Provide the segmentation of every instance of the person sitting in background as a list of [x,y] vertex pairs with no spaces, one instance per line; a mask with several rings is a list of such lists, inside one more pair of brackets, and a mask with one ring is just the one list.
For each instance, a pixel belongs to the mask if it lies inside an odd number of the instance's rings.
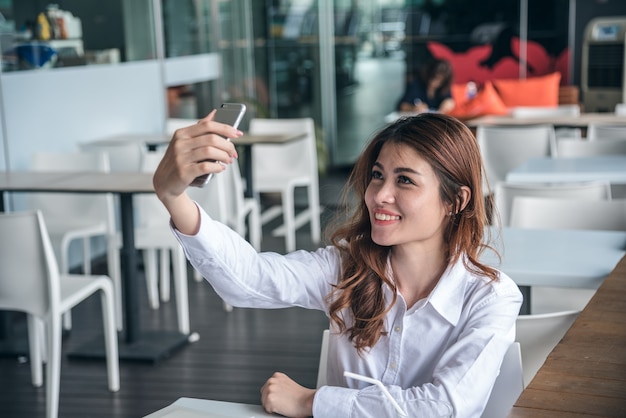
[[451,95],[451,87],[453,80],[453,72],[451,64],[445,60],[432,60],[425,65],[419,70],[417,75],[407,82],[405,91],[397,106],[397,110],[404,112],[419,112],[417,113],[432,111],[444,113],[451,111],[454,107],[455,103]]
[[295,306],[323,311],[330,320],[327,385],[316,389],[303,387],[283,373],[274,373],[261,388],[261,402],[266,411],[290,417],[343,418],[375,418],[396,416],[393,407],[380,388],[344,377],[344,370],[379,379],[410,416],[442,416],[434,413],[449,410],[451,417],[479,418],[486,404],[504,356],[514,339],[516,319],[523,298],[516,284],[507,275],[480,262],[480,253],[488,247],[483,237],[487,223],[482,188],[482,160],[473,132],[457,119],[440,113],[425,113],[396,121],[376,134],[357,161],[343,192],[347,207],[351,209],[347,223],[342,212],[328,246],[314,251],[299,250],[286,255],[257,251],[235,231],[213,219],[189,197],[185,190],[196,177],[208,173],[220,173],[231,163],[237,164],[234,144],[222,138],[238,138],[243,133],[213,120],[214,112],[198,123],[176,131],[154,176],[155,192],[171,215],[171,227],[189,259],[224,300],[233,306],[277,309]]

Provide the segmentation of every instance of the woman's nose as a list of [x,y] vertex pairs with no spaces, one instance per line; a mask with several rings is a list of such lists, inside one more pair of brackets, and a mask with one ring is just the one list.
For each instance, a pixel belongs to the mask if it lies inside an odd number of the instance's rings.
[[391,203],[395,202],[395,190],[392,183],[385,181],[380,186],[377,190],[375,194],[375,199],[378,204],[384,203]]

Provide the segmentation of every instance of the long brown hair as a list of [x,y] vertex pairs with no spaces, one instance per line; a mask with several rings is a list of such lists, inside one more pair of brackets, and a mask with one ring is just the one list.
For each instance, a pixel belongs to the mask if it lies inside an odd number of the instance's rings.
[[[382,335],[386,334],[384,327],[384,317],[396,300],[397,290],[393,281],[387,275],[387,264],[390,247],[380,246],[372,241],[370,219],[364,196],[371,179],[372,169],[384,144],[389,143],[408,145],[431,164],[440,182],[440,195],[443,202],[452,205],[455,215],[451,216],[444,233],[448,263],[455,263],[460,257],[468,270],[493,280],[498,280],[498,271],[479,262],[480,253],[488,247],[483,241],[487,220],[482,188],[482,175],[483,167],[479,149],[473,134],[465,125],[453,117],[434,113],[426,113],[413,117],[401,119],[381,130],[370,142],[355,164],[344,189],[343,198],[346,207],[352,206],[352,212],[346,214],[347,220],[331,235],[331,241],[342,253],[342,277],[328,297],[330,305],[330,318],[349,338],[360,353],[365,349],[374,345]],[[465,207],[461,208],[460,190],[463,185],[471,189],[471,196]],[[393,290],[394,298],[386,307],[383,290],[384,284]],[[345,317],[347,308],[352,321]]]

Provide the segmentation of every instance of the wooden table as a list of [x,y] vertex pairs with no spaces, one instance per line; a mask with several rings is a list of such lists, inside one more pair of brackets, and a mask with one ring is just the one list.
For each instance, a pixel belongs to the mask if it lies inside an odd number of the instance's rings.
[[564,337],[550,354],[544,364],[516,402],[508,417],[513,418],[529,417],[535,418],[548,417],[626,417],[626,257],[624,257],[603,283]]
[[506,182],[519,183],[577,182],[592,181],[598,180],[609,182],[613,184],[626,184],[626,155],[601,156],[574,158],[532,158],[508,173],[506,177]]
[[[0,211],[4,211],[3,202],[5,192],[50,192],[73,193],[111,193],[119,195],[122,239],[121,257],[124,313],[124,339],[119,342],[119,357],[123,360],[141,360],[156,361],[168,356],[188,342],[188,335],[169,331],[141,331],[139,315],[139,295],[138,290],[142,284],[139,280],[137,256],[134,241],[134,220],[133,195],[144,193],[154,193],[151,173],[118,172],[103,173],[99,172],[72,173],[50,172],[9,172],[1,171],[0,176]],[[70,354],[75,357],[105,358],[104,345],[99,339]]]

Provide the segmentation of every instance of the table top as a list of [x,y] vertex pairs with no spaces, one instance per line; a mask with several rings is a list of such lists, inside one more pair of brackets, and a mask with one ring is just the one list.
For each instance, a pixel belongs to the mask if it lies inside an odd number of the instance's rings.
[[616,417],[626,415],[626,320],[626,257],[624,257],[606,279],[565,335],[549,355],[546,361],[518,399],[508,417],[512,418],[533,417],[585,417],[589,416]]
[[299,139],[306,137],[306,133],[302,132],[294,132],[296,133],[276,134],[254,134],[244,133],[244,135],[238,138],[233,139],[233,143],[236,145],[243,145],[266,144],[283,144],[294,140]]
[[278,417],[275,415],[266,413],[260,405],[253,405],[229,402],[189,398],[180,398],[170,405],[160,410],[148,415],[144,418],[240,418],[253,418]]
[[507,174],[506,181],[517,183],[576,182],[585,181],[604,180],[613,183],[626,184],[626,155],[613,155],[611,156],[601,156],[574,158],[553,158],[547,157],[530,159]]
[[[148,146],[154,146],[165,145],[169,143],[171,139],[171,135],[163,134],[121,134],[86,142],[85,144],[94,145],[121,145],[130,142],[136,142],[144,144]],[[295,132],[296,133],[258,135],[246,133],[239,138],[233,139],[233,142],[237,145],[272,144],[281,144],[305,137],[307,133]]]
[[527,117],[515,117],[508,115],[489,115],[465,121],[466,125],[472,127],[476,127],[480,125],[492,126],[499,125],[519,126],[543,124],[553,125],[556,127],[586,127],[591,124],[607,124],[626,125],[626,116],[619,116],[613,113],[583,113],[578,116],[568,115],[555,115]]
[[19,192],[34,192],[38,191],[53,192],[96,193],[150,193],[154,192],[151,173],[131,172],[110,172],[106,173],[100,172],[46,172],[24,171],[0,171],[0,190]]
[[539,286],[585,288],[594,289],[599,287],[603,281],[626,253],[626,231],[556,230],[527,229],[504,227],[499,237],[497,228],[492,229],[493,244],[503,257],[500,265],[492,251],[486,251],[481,258],[482,261],[501,270],[509,276],[520,286]]

